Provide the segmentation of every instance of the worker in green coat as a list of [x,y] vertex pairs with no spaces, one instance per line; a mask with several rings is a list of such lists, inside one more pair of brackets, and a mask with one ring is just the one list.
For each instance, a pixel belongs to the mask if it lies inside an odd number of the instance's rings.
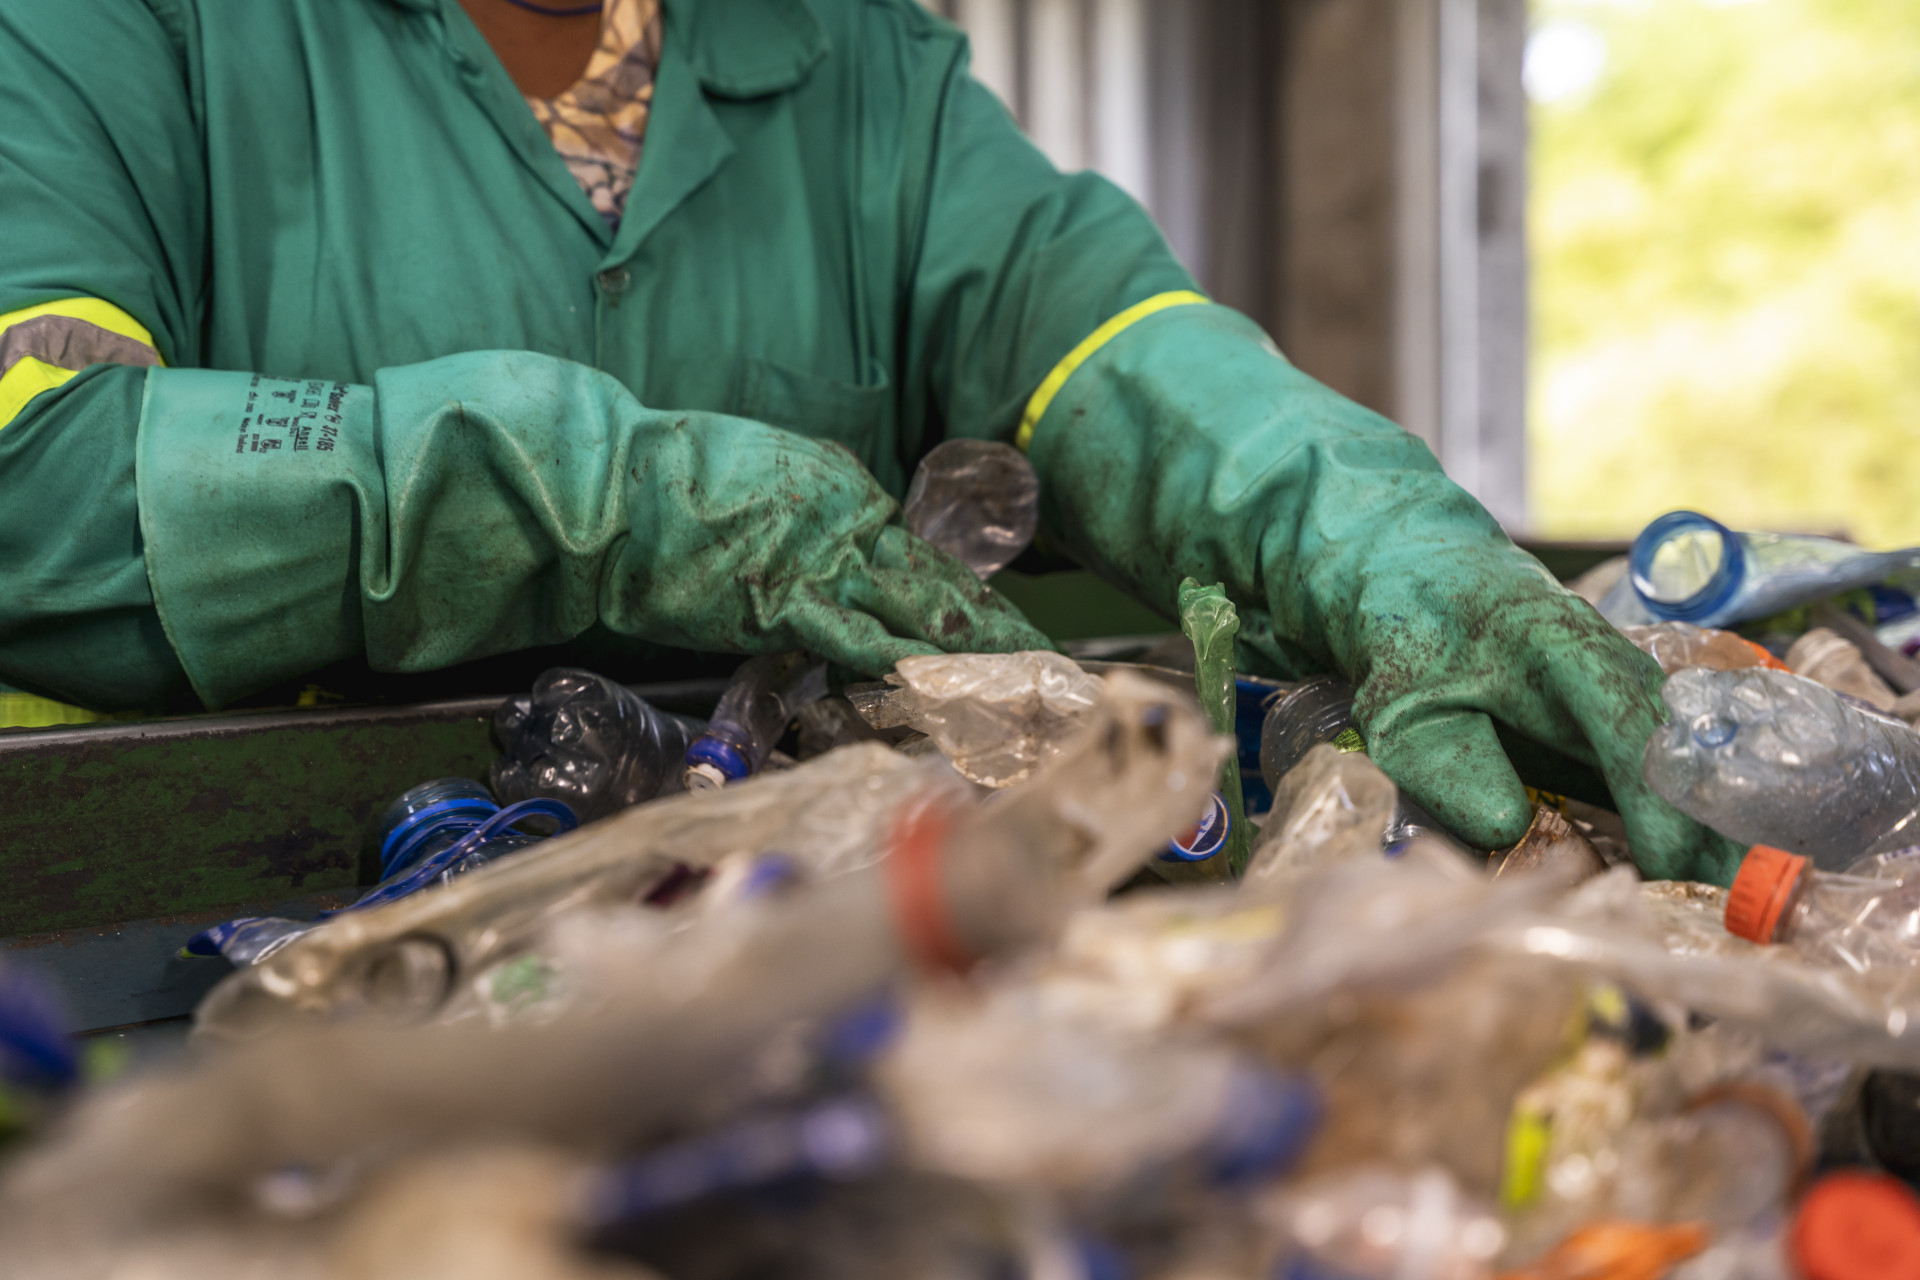
[[1275,674],[1346,673],[1375,759],[1439,818],[1483,846],[1511,843],[1529,823],[1528,799],[1495,738],[1494,720],[1602,768],[1647,873],[1727,879],[1732,848],[1664,805],[1640,780],[1642,746],[1662,715],[1659,669],[1513,546],[1415,438],[1296,371],[1254,323],[1203,298],[1140,208],[1099,177],[1054,171],[968,70],[962,35],[909,0],[621,0],[569,9],[546,0],[0,0],[0,660],[0,678],[31,696],[102,712],[230,702],[345,659],[412,672],[597,634],[715,653],[806,648],[870,673],[913,653],[1043,646],[1017,610],[898,524],[896,500],[917,457],[944,437],[1007,439],[1027,450],[1042,482],[1043,525],[1057,546],[1164,613],[1184,576],[1223,583],[1241,611],[1244,661]]

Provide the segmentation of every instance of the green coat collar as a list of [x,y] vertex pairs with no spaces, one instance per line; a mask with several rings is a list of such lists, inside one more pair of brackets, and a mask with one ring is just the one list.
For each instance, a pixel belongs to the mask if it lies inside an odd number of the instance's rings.
[[[795,89],[830,50],[830,40],[805,0],[664,0],[669,39],[683,41],[682,53],[694,67],[704,88],[723,97],[747,99]],[[457,0],[388,0],[401,7],[430,12]]]

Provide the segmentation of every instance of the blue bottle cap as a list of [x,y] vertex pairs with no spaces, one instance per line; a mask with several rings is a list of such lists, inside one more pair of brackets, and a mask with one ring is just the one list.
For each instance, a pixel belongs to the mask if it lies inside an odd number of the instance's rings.
[[1231,820],[1224,798],[1216,791],[1211,797],[1208,809],[1193,832],[1184,838],[1171,841],[1166,852],[1161,855],[1164,861],[1199,862],[1208,860],[1220,853],[1225,846],[1231,829]]
[[752,769],[746,757],[733,745],[714,735],[708,734],[697,738],[688,748],[685,759],[688,768],[704,764],[719,773],[729,782],[736,782],[751,776]]
[[[1746,576],[1746,557],[1740,537],[1725,526],[1700,513],[1682,510],[1664,514],[1648,524],[1634,541],[1628,564],[1634,590],[1650,613],[1661,619],[1700,624],[1715,617],[1735,596]],[[1705,582],[1689,595],[1679,600],[1660,598],[1653,575],[1659,551],[1670,543],[1687,536],[1718,538],[1719,560]]]

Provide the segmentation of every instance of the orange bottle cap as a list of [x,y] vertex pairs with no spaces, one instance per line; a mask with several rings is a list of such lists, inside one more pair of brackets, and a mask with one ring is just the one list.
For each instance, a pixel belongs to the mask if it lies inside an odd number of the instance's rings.
[[1748,640],[1743,637],[1737,637],[1754,652],[1758,666],[1766,669],[1791,672],[1792,668],[1777,658],[1763,646],[1754,641]]
[[1920,1275],[1920,1198],[1894,1177],[1876,1173],[1843,1170],[1820,1180],[1805,1197],[1792,1226],[1789,1242],[1792,1258],[1805,1280],[1909,1280]]
[[1770,846],[1755,845],[1749,851],[1733,881],[1724,913],[1724,924],[1730,934],[1764,945],[1774,942],[1775,931],[1807,865],[1807,859]]

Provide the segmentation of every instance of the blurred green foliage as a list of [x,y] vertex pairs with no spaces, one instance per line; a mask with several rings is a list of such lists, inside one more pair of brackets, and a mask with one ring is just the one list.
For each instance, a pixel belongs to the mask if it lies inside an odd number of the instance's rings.
[[1535,105],[1531,227],[1535,297],[1530,496],[1536,530],[1560,537],[1629,534],[1662,510],[1693,506],[1737,526],[1849,532],[1867,544],[1920,543],[1920,0],[1534,0],[1534,23],[1586,23],[1606,41],[1606,68],[1586,93]]

